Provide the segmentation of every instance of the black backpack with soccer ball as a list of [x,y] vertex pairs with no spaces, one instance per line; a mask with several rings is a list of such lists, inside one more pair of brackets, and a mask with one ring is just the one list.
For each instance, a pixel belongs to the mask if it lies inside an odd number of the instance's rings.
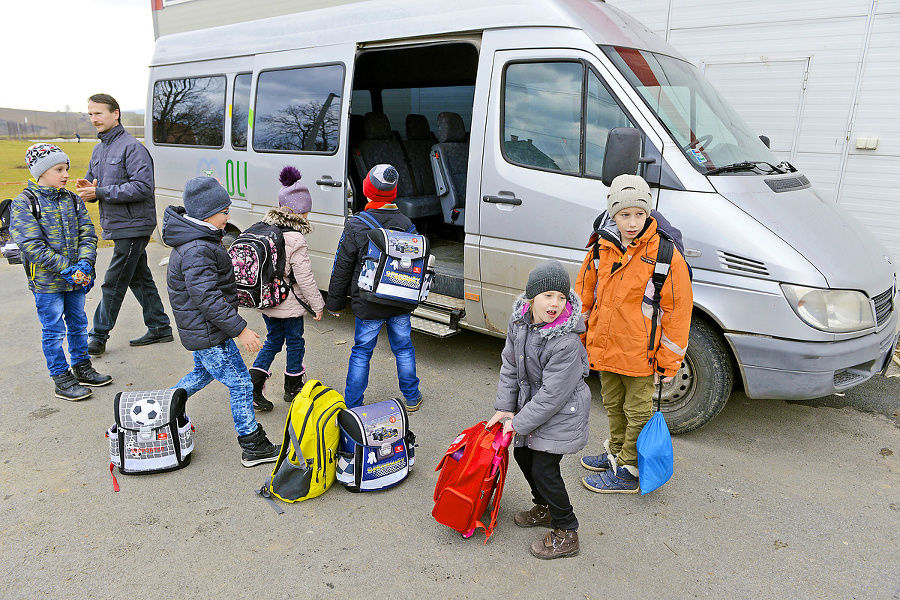
[[138,474],[171,471],[188,466],[193,445],[193,426],[185,411],[187,392],[180,388],[169,389],[149,391],[119,392],[114,398],[114,411],[115,421],[106,434],[109,440],[111,464],[110,471],[115,465],[122,474]]

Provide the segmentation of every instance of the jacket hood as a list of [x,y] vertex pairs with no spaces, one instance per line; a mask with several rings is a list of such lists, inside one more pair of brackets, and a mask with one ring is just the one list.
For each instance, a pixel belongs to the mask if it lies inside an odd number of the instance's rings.
[[305,218],[289,209],[281,208],[272,208],[267,211],[262,221],[271,225],[290,228],[305,235],[312,231],[312,227]]
[[221,243],[224,232],[187,219],[184,207],[171,205],[166,208],[163,219],[162,237],[165,244],[172,247],[177,247],[195,240],[204,240],[214,243]]
[[586,330],[582,315],[582,304],[580,298],[570,290],[568,294],[568,299],[565,310],[555,321],[539,326],[531,321],[530,304],[523,293],[518,296],[513,307],[513,317],[515,321],[538,327],[539,334],[545,339],[551,339],[569,333],[583,334]]

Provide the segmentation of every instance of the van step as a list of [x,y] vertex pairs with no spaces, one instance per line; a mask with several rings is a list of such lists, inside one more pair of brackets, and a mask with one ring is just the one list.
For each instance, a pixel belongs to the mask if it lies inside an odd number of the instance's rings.
[[422,318],[413,315],[410,317],[412,330],[422,333],[440,338],[448,337],[459,332],[458,328],[454,329],[449,326],[442,323]]
[[460,297],[455,297],[437,293],[432,289],[423,305],[443,309],[450,311],[457,310],[464,314],[465,306],[465,300]]
[[[460,309],[443,307],[429,302],[418,306],[411,316],[411,323],[412,329],[423,333],[441,338],[449,336],[459,332],[458,322],[464,311]],[[428,300],[432,300],[430,293]]]

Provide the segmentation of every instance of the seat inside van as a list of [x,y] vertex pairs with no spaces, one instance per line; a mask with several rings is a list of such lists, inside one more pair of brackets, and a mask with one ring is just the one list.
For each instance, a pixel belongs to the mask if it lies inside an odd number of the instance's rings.
[[[364,117],[365,139],[359,142],[356,150],[350,152],[356,162],[356,169],[361,181],[371,168],[378,164],[392,164],[397,170],[400,177],[398,182],[396,204],[402,213],[414,220],[440,214],[440,202],[434,194],[427,194],[414,172],[408,153],[398,135],[393,132],[387,116],[379,112],[368,112]],[[433,192],[434,186],[432,181],[430,188]]]

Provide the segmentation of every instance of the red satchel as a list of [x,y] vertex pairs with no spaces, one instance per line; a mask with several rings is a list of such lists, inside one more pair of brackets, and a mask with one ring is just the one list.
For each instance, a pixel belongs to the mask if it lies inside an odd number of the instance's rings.
[[[465,538],[471,537],[479,526],[485,530],[487,543],[494,530],[509,462],[508,447],[512,438],[512,433],[503,436],[503,423],[496,423],[490,429],[486,428],[486,422],[482,421],[462,432],[449,447],[436,468],[440,472],[434,494],[435,505],[432,514],[436,521],[462,533]],[[489,521],[486,526],[481,519],[493,497]]]

